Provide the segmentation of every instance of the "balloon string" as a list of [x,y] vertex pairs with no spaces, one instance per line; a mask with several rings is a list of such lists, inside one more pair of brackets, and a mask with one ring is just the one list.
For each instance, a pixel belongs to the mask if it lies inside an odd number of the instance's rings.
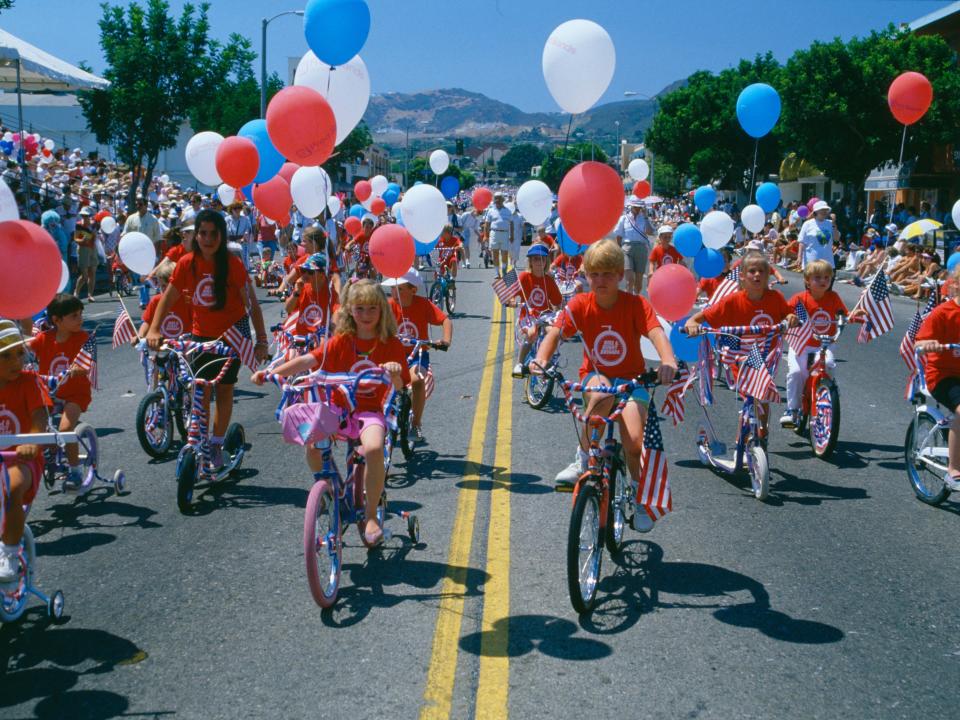
[[752,203],[754,195],[754,190],[756,170],[757,166],[758,151],[759,137],[755,141],[755,146],[753,162],[751,173],[750,193],[749,198],[750,202]]
[[564,145],[564,156],[566,150],[568,146],[568,142],[571,130],[573,118],[574,118],[574,114],[571,113],[568,123]]
[[[905,124],[903,130],[902,139],[900,153],[898,165],[902,165],[904,152],[907,127]],[[899,172],[899,166],[898,168],[898,174]]]
[[901,172],[905,147],[906,134],[907,130],[907,125],[905,124],[903,129],[900,153],[897,169],[896,168],[897,175],[894,182],[894,187],[892,190],[890,204],[891,218],[894,206],[896,202],[896,194],[899,183],[899,176]]

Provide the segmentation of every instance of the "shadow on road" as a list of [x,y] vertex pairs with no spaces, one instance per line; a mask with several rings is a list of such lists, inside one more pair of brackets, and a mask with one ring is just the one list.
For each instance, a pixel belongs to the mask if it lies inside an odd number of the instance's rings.
[[[597,660],[612,655],[612,649],[607,644],[591,638],[576,637],[577,625],[570,620],[546,615],[531,614],[514,616],[496,621],[493,630],[469,634],[461,639],[460,646],[464,651],[476,655],[517,657],[533,652],[538,652],[558,659],[581,661]],[[505,651],[483,652],[484,638],[501,635],[503,624],[507,625],[507,646]],[[496,648],[500,643],[490,642],[486,646]]]
[[309,487],[270,487],[253,485],[246,482],[260,473],[254,468],[242,468],[230,478],[218,483],[214,483],[200,488],[199,494],[195,496],[192,516],[204,516],[221,509],[247,509],[263,507],[287,505],[301,509],[305,508]]
[[[84,498],[72,503],[51,506],[47,517],[31,519],[30,525],[36,539],[38,554],[44,556],[61,556],[81,554],[93,548],[113,542],[117,537],[112,533],[98,531],[127,527],[138,527],[144,529],[155,529],[163,526],[150,519],[158,513],[153,509],[116,500],[116,496],[112,494],[95,495],[92,490]],[[62,532],[58,537],[50,537],[54,531]]]
[[[392,466],[386,482],[388,488],[395,489],[409,488],[421,481],[442,481],[456,478],[455,487],[484,491],[491,491],[496,483],[505,483],[509,491],[522,494],[545,494],[553,492],[553,487],[540,483],[541,477],[526,473],[511,473],[505,476],[505,468],[484,464],[474,464],[464,460],[462,455],[452,455],[442,456],[435,452],[421,447],[406,464]],[[463,479],[467,473],[478,475],[479,479]]]
[[819,505],[826,501],[837,500],[862,500],[870,498],[867,489],[832,485],[806,478],[802,478],[777,468],[771,468],[771,475],[778,475],[783,479],[778,482],[774,482],[771,476],[771,489],[773,493],[768,498],[768,504],[776,506],[786,503],[791,503],[803,505]]

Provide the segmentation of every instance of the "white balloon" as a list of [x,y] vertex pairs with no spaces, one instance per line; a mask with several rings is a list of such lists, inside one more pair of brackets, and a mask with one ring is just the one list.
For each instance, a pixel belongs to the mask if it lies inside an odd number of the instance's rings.
[[165,185],[169,183],[170,179],[169,175],[165,174],[162,174],[159,179],[161,183]]
[[55,141],[49,138],[45,140],[43,144],[45,149],[52,151],[53,151],[55,147]]
[[65,261],[61,260],[61,276],[59,285],[57,291],[58,293],[63,292],[67,285],[69,281],[70,277],[69,269]]
[[389,182],[385,176],[381,175],[376,175],[369,180],[372,191],[370,198],[379,197],[385,192],[389,184]]
[[19,214],[15,196],[4,180],[0,177],[0,221],[19,220]]
[[764,226],[766,218],[764,211],[759,205],[752,204],[743,208],[741,212],[741,220],[745,228],[749,231],[755,233],[760,232]]
[[156,264],[156,253],[153,243],[148,236],[140,232],[129,232],[121,238],[118,248],[118,252],[122,261],[127,268],[140,275],[148,274]]
[[294,84],[309,87],[323,95],[330,105],[334,113],[336,121],[336,145],[340,144],[361,120],[368,105],[370,94],[370,80],[366,65],[359,55],[353,57],[349,62],[334,69],[317,58],[313,51],[308,51],[300,61],[295,72]]
[[612,40],[606,30],[592,21],[578,19],[563,23],[552,32],[546,42],[542,56],[542,70],[549,91],[560,107],[567,112],[576,114],[586,111],[603,95],[612,79],[616,62],[616,53]]
[[546,184],[538,180],[529,180],[521,185],[517,193],[516,202],[521,214],[527,222],[533,225],[540,225],[548,219],[552,210],[552,192]]
[[215,187],[223,182],[216,169],[216,151],[225,138],[218,133],[211,131],[205,131],[196,134],[188,141],[185,151],[186,162],[189,170],[200,183]]
[[450,162],[448,154],[443,149],[434,150],[429,157],[429,165],[432,171],[437,175],[441,175],[448,169]]
[[313,218],[318,216],[327,208],[331,190],[329,177],[322,167],[300,167],[291,178],[290,189],[292,198],[298,209],[303,215]]
[[109,235],[113,233],[116,229],[118,224],[115,218],[108,216],[103,219],[100,224],[100,228],[104,234]]
[[632,179],[636,181],[641,181],[646,179],[649,174],[649,166],[644,159],[636,158],[631,161],[628,166],[628,172]]
[[952,217],[955,227],[960,228],[960,199],[953,205],[951,213]]
[[447,222],[446,201],[439,189],[431,185],[421,184],[410,188],[404,195],[402,210],[402,217],[404,225],[414,238],[423,243],[429,243],[436,239]]
[[730,216],[721,211],[712,211],[707,214],[701,222],[701,232],[704,246],[714,249],[718,249],[728,244],[734,232],[734,223]]
[[[648,339],[646,335],[641,335],[641,351],[644,358],[656,362],[660,362],[660,357],[655,348],[652,342]],[[658,314],[657,318],[661,326],[668,337],[672,329],[670,322]]]
[[342,207],[342,204],[340,200],[337,196],[331,196],[328,198],[327,207],[331,216],[336,216],[340,211]]
[[217,188],[217,195],[221,202],[225,207],[230,205],[236,200],[236,189],[224,183]]

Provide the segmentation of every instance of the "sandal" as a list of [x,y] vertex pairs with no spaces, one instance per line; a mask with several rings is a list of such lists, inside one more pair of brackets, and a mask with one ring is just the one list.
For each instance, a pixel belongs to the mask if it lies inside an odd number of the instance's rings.
[[364,531],[361,534],[361,538],[364,545],[369,549],[373,549],[383,543],[384,539],[382,528],[378,527],[371,533]]
[[960,475],[955,475],[949,471],[944,475],[943,482],[950,491],[960,492]]

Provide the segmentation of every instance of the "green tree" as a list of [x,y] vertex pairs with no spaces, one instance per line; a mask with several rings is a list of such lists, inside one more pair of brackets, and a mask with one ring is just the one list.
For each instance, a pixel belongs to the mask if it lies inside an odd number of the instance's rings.
[[658,157],[653,159],[654,177],[654,182],[653,193],[659,195],[666,197],[675,197],[680,195],[683,191],[683,177],[676,167],[667,161]]
[[111,83],[110,89],[79,93],[79,100],[88,125],[100,143],[113,145],[120,160],[131,168],[132,180],[127,202],[132,203],[139,185],[146,192],[161,150],[174,146],[181,126],[194,108],[204,103],[217,103],[217,90],[223,81],[219,66],[223,55],[235,57],[244,49],[234,47],[234,40],[226,48],[209,38],[208,2],[198,6],[186,3],[179,18],[171,18],[168,0],[147,0],[145,8],[133,1],[126,9],[103,3],[100,22],[100,46],[107,64],[104,75]]
[[528,176],[532,167],[542,164],[545,154],[540,148],[535,145],[527,143],[520,143],[512,146],[501,158],[498,164],[499,172],[509,172],[518,173],[524,176]]
[[[657,155],[700,184],[719,180],[724,187],[748,188],[756,142],[743,131],[736,117],[736,102],[740,93],[747,85],[757,82],[765,82],[775,87],[779,86],[780,68],[771,53],[750,60],[741,60],[737,67],[724,70],[717,74],[699,71],[690,76],[685,84],[661,98],[651,126],[645,134],[645,142]],[[783,156],[778,135],[771,135],[761,139],[758,145],[757,177],[776,171]]]
[[11,9],[15,0],[0,0],[0,11],[7,9]]
[[608,156],[599,145],[588,142],[566,146],[556,148],[544,159],[539,179],[548,185],[554,192],[558,191],[560,183],[568,171],[577,164],[584,161],[593,160],[604,163],[608,163]]
[[903,129],[890,112],[886,98],[888,86],[897,75],[909,70],[920,72],[930,80],[934,89],[934,100],[927,114],[907,131],[905,158],[911,158],[934,147],[955,142],[960,120],[960,73],[955,54],[940,36],[920,36],[891,26],[845,43],[837,39],[827,43],[815,42],[807,49],[798,51],[786,62],[780,89],[784,109],[776,130],[786,146],[836,180],[847,184],[853,197],[861,195],[867,177],[873,169],[899,158]]

